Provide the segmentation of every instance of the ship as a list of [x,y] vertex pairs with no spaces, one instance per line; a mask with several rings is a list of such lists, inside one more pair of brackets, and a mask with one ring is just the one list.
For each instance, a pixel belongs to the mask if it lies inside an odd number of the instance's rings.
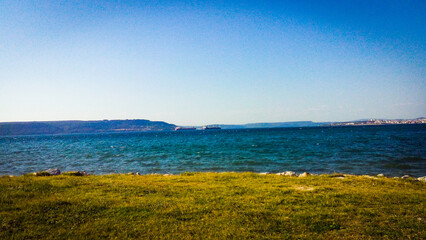
[[201,128],[204,130],[219,130],[222,128],[218,125],[206,125]]
[[194,127],[175,127],[175,131],[179,131],[190,130],[196,130],[196,128]]

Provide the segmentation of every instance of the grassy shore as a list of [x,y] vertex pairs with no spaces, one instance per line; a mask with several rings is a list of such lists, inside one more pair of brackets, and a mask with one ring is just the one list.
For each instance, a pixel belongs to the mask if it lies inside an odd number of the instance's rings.
[[426,239],[425,207],[426,197],[426,183],[407,179],[373,178],[354,176],[343,177],[334,175],[310,176],[302,178],[272,175],[261,175],[253,173],[187,173],[179,175],[166,176],[160,175],[149,175],[51,176],[47,177],[25,176],[0,178],[0,239],[25,239],[29,238],[44,239],[132,239],[280,239]]

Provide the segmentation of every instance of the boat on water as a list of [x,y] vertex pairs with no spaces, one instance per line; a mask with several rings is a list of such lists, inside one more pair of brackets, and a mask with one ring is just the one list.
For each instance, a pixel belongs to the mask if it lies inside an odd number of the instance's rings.
[[175,131],[179,131],[192,130],[196,130],[196,128],[194,127],[175,127]]
[[206,125],[201,128],[204,130],[218,130],[222,128],[218,125]]

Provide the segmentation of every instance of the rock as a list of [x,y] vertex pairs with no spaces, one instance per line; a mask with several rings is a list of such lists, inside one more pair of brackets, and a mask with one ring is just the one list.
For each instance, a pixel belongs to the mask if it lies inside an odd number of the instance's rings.
[[297,176],[297,174],[295,172],[291,171],[284,171],[286,172],[277,173],[277,175],[292,176]]
[[297,177],[306,177],[312,175],[307,172],[305,172],[301,174]]
[[412,178],[410,175],[405,175],[401,177],[403,179]]
[[136,172],[135,175],[142,175],[138,172]]
[[336,173],[329,175],[329,177],[334,178],[343,178],[346,176],[343,174],[339,174]]
[[63,175],[76,176],[84,176],[88,175],[86,171],[66,171],[68,172],[64,172]]
[[417,178],[417,180],[421,181],[426,182],[426,176],[421,177]]
[[61,173],[61,171],[59,169],[55,168],[51,169],[45,170],[45,172],[51,175],[60,175]]
[[33,175],[38,176],[51,176],[51,174],[46,171],[41,171],[39,172],[34,172]]
[[384,174],[378,174],[377,177],[384,177]]
[[267,172],[263,172],[259,173],[259,175],[267,175],[269,173]]

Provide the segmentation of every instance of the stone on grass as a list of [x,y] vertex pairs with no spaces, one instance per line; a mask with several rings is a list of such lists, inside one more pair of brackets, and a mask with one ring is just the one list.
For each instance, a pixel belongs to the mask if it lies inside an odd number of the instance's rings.
[[76,176],[84,176],[88,175],[86,171],[66,171],[68,172],[64,172],[63,175]]
[[417,178],[417,180],[421,181],[426,182],[426,176],[421,177]]
[[38,176],[51,176],[51,174],[45,171],[41,171],[39,172],[34,172],[33,175]]
[[405,175],[401,177],[403,179],[412,178],[410,175]]
[[384,174],[378,174],[377,177],[384,177]]
[[297,176],[297,174],[295,172],[291,171],[286,171],[285,172],[277,173],[276,175],[293,176]]
[[52,168],[54,169],[49,169],[44,171],[51,175],[60,175],[61,173],[62,172],[58,169],[56,168]]
[[329,177],[334,178],[343,178],[346,176],[343,174],[334,173],[330,175],[329,176]]
[[305,172],[301,174],[297,177],[306,177],[312,175],[307,172]]

